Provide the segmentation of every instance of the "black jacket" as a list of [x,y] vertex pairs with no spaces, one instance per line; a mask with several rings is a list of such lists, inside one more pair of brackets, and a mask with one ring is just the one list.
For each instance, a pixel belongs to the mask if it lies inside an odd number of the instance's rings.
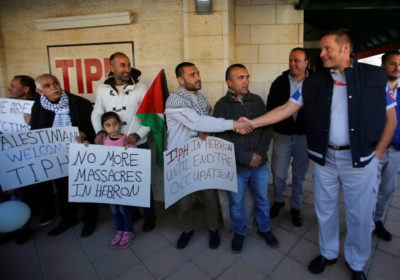
[[[345,69],[346,82],[347,86],[349,126],[349,132],[353,167],[362,167],[368,164],[373,157],[375,147],[381,136],[386,120],[386,94],[387,74],[382,68],[357,62],[353,57],[353,66]],[[304,81],[302,91],[306,121],[305,126],[307,138],[309,158],[322,165],[325,165],[325,154],[328,146],[333,88],[334,83],[328,68],[323,71],[314,75]]]
[[[92,106],[90,102],[86,99],[82,97],[66,92],[69,102],[69,113],[71,120],[72,126],[77,126],[79,131],[83,131],[86,135],[89,142],[93,143],[95,137],[95,133],[91,123],[91,118]],[[40,95],[38,95],[32,108],[31,121],[31,129],[35,129],[48,128],[52,127],[55,115],[55,113],[51,111],[45,109],[41,106],[40,101]]]
[[[243,135],[238,134],[233,131],[228,131],[216,134],[216,136],[231,142],[235,144],[235,154],[237,165],[238,172],[250,169],[248,165],[251,161],[254,152],[263,157],[262,164],[267,163],[267,152],[270,139],[270,133],[267,126],[255,129],[251,134]],[[232,97],[230,92],[229,92],[217,102],[214,109],[214,116],[219,118],[232,119],[236,120],[242,116],[253,119],[264,114],[266,110],[264,103],[261,98],[257,95],[249,93],[242,99],[243,103],[236,100]]]
[[[285,104],[290,97],[290,84],[288,76],[289,74],[289,70],[282,73],[279,77],[275,79],[271,86],[267,101],[267,111],[270,111],[279,106]],[[305,134],[305,130],[304,126],[305,120],[303,109],[298,112],[296,120],[292,116],[273,125],[272,126],[274,131],[281,134],[290,135],[296,134],[301,135]],[[310,76],[312,74],[312,70],[308,70]]]

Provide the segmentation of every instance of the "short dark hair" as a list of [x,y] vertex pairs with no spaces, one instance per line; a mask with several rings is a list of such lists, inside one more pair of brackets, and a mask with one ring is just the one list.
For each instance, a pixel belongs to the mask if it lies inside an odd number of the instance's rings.
[[230,80],[231,78],[231,72],[233,68],[242,68],[246,69],[246,67],[244,65],[240,64],[232,64],[232,65],[228,67],[225,73],[225,81]]
[[299,51],[303,52],[305,56],[305,60],[309,60],[309,59],[306,49],[301,47],[297,47],[293,48],[290,52],[291,53],[295,51]]
[[101,117],[101,125],[103,126],[106,121],[113,118],[117,120],[119,122],[121,122],[121,120],[118,114],[112,111],[107,111],[109,112],[105,112]]
[[183,62],[179,64],[178,64],[175,69],[175,73],[177,78],[183,76],[184,70],[183,68],[193,66],[194,66],[196,65],[190,62]]
[[14,79],[19,79],[20,84],[24,87],[29,87],[29,92],[33,94],[36,90],[36,87],[34,79],[32,77],[25,75],[17,75],[12,78]]
[[117,55],[128,57],[127,55],[121,52],[116,52],[114,53],[110,56],[109,61],[110,65],[116,66],[113,64],[114,63],[115,57],[115,56],[119,56]]
[[382,64],[385,64],[391,55],[400,55],[400,50],[397,49],[393,49],[393,50],[386,52],[381,58],[382,60]]
[[353,43],[352,43],[349,30],[345,28],[340,28],[338,29],[330,30],[324,33],[321,38],[322,38],[329,35],[335,35],[337,36],[335,41],[339,44],[348,43],[350,43],[350,53],[352,53],[353,49]]

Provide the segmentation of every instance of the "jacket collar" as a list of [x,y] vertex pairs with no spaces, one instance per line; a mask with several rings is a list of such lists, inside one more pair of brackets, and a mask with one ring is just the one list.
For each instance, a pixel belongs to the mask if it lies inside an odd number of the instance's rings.
[[[135,68],[131,68],[131,75],[130,79],[127,84],[126,87],[130,85],[134,85],[139,82],[139,78],[141,75],[141,71]],[[113,74],[110,70],[105,81],[104,80],[104,84],[111,86],[117,93],[118,91],[115,85],[115,78]]]

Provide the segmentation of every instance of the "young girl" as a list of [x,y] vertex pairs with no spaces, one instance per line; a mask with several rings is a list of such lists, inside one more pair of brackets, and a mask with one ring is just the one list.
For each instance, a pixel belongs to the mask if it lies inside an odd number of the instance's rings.
[[[132,215],[132,206],[116,205],[109,205],[114,218],[116,226],[117,232],[115,236],[112,240],[109,245],[110,248],[125,248],[129,247],[130,243],[134,236],[133,232]],[[121,133],[120,131],[122,123],[118,115],[114,112],[107,112],[102,115],[101,119],[102,129],[107,133],[107,137],[104,141],[104,145],[113,146],[124,146],[123,142],[127,135]]]

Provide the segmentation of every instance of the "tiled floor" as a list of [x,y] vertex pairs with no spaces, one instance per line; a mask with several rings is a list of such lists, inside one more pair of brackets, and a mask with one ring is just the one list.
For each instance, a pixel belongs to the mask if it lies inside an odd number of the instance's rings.
[[[280,246],[276,249],[271,249],[257,234],[255,227],[250,229],[245,239],[244,249],[241,254],[233,255],[230,249],[230,242],[233,235],[231,231],[220,229],[222,240],[220,247],[216,250],[208,250],[208,234],[202,216],[202,209],[195,210],[197,224],[195,232],[187,248],[177,251],[175,244],[180,232],[175,213],[171,210],[164,211],[161,204],[157,204],[157,226],[151,233],[142,233],[142,220],[135,224],[135,239],[130,248],[122,250],[107,248],[108,242],[112,239],[114,232],[113,220],[107,206],[101,206],[101,217],[95,232],[89,238],[80,238],[81,223],[57,237],[48,237],[47,233],[56,223],[43,227],[38,227],[38,218],[33,218],[34,235],[32,240],[23,245],[16,245],[14,241],[0,246],[0,279],[138,279],[142,280],[151,279],[192,279],[218,279],[222,280],[241,279],[251,280],[262,279],[351,279],[351,275],[345,266],[343,255],[343,244],[341,248],[341,255],[337,264],[330,266],[320,275],[315,276],[306,269],[311,259],[319,254],[317,222],[313,206],[313,196],[311,176],[309,172],[305,188],[304,204],[301,210],[305,219],[303,226],[299,228],[292,226],[288,205],[283,209],[280,215],[272,221],[273,231],[280,241]],[[368,279],[400,279],[400,193],[399,188],[392,200],[385,225],[393,233],[393,240],[389,242],[378,240],[374,235],[371,256],[365,269]],[[341,219],[341,242],[343,243],[345,219]],[[343,217],[344,204],[342,202],[341,217]]]

